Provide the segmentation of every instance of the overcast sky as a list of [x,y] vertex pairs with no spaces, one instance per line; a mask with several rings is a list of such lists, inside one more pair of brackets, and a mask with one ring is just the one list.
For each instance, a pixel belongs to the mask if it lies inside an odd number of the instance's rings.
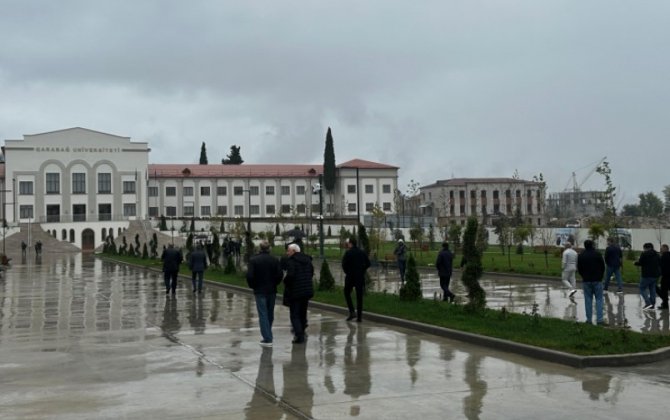
[[[196,163],[204,140],[210,163],[218,163],[236,143],[246,163],[322,163],[326,129],[332,127],[337,163],[358,158],[400,166],[400,190],[413,178],[423,185],[453,177],[507,177],[517,171],[523,179],[543,172],[550,192],[572,187],[572,171],[580,184],[599,160],[607,156],[621,203],[636,202],[638,193],[653,191],[660,196],[663,186],[670,184],[670,4],[667,0],[483,1],[470,0],[406,1],[381,0],[331,1],[157,1],[48,1],[0,0],[0,140],[77,126],[150,142],[152,163]],[[603,176],[592,174],[582,188],[604,188]]]

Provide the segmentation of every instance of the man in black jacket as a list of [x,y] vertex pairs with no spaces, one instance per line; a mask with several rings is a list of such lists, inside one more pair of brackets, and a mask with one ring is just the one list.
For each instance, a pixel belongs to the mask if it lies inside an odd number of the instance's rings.
[[604,291],[608,291],[611,276],[614,276],[618,287],[617,293],[623,293],[622,284],[623,286],[621,272],[623,260],[623,254],[621,249],[616,242],[614,237],[609,237],[607,241],[608,245],[605,251],[606,275],[604,285]]
[[[367,255],[364,251],[357,247],[357,242],[354,237],[350,237],[347,241],[346,245],[348,249],[344,255],[342,261],[342,266],[345,276],[344,296],[349,310],[349,315],[347,321],[353,320],[356,316],[358,322],[362,322],[363,301],[363,297],[365,282],[365,275],[366,271],[370,266],[370,261]],[[357,312],[354,309],[351,294],[354,287],[356,291]]]
[[596,320],[598,325],[605,325],[603,318],[603,288],[602,281],[605,270],[605,264],[602,255],[595,249],[593,240],[586,240],[584,243],[584,250],[578,255],[577,264],[577,270],[582,278],[585,301],[585,307],[587,323],[592,323],[592,318],[593,314],[592,307],[594,296],[596,303]]
[[266,240],[260,243],[260,253],[250,259],[247,275],[247,282],[250,288],[254,289],[254,295],[259,319],[259,323],[262,339],[260,345],[266,347],[272,347],[273,340],[272,329],[274,317],[274,311],[277,289],[277,285],[282,281],[282,272],[278,259],[270,255],[270,245]]
[[438,271],[438,275],[440,280],[440,285],[443,291],[443,301],[447,301],[454,302],[455,296],[449,289],[451,276],[452,276],[454,254],[449,249],[449,245],[446,241],[442,245],[442,249],[438,255],[435,266]]
[[657,308],[667,310],[669,307],[668,296],[668,292],[670,288],[670,250],[667,244],[663,244],[661,247],[661,255],[660,259],[661,271],[661,287],[657,289],[657,293],[662,300],[662,304]]
[[639,287],[641,295],[645,303],[643,310],[647,311],[651,311],[655,310],[656,290],[656,284],[660,275],[660,258],[657,252],[655,251],[652,243],[645,243],[643,246],[643,250],[635,264],[636,265],[641,267],[641,274]]
[[311,257],[301,252],[300,248],[297,244],[293,243],[288,245],[287,251],[286,268],[286,275],[284,279],[285,289],[284,293],[286,294],[290,312],[290,318],[293,329],[294,335],[293,343],[304,343],[305,339],[305,330],[307,323],[307,309],[309,300],[313,297],[314,293],[313,284],[313,278],[314,270]]
[[179,250],[175,249],[173,244],[169,244],[167,248],[164,251],[161,257],[163,263],[164,281],[167,295],[171,290],[173,296],[176,292],[177,281],[180,263],[183,261],[183,256]]

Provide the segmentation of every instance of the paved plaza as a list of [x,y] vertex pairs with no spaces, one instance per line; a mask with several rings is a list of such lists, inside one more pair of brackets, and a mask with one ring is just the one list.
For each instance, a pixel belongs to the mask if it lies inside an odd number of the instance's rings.
[[[100,260],[90,255],[46,255],[42,261],[19,261],[0,279],[0,417],[4,419],[202,419],[382,418],[553,419],[563,418],[624,419],[666,416],[664,402],[670,390],[670,361],[629,368],[576,369],[377,323],[346,323],[341,315],[310,309],[307,344],[292,345],[287,309],[279,305],[276,309],[274,348],[261,348],[255,305],[250,295],[239,294],[209,285],[202,296],[193,296],[182,283],[175,298],[165,295],[160,273]],[[583,302],[579,297],[574,310],[557,282],[486,277],[483,281],[491,306],[522,307],[538,301],[542,315],[583,318]],[[644,329],[647,322],[632,289],[620,298],[609,295],[612,317],[623,315],[634,329]],[[648,328],[667,329],[667,314],[657,313]],[[425,278],[426,295],[431,296],[431,279]],[[393,283],[390,277],[379,285],[389,289]],[[461,293],[459,281],[453,282],[457,293]]]

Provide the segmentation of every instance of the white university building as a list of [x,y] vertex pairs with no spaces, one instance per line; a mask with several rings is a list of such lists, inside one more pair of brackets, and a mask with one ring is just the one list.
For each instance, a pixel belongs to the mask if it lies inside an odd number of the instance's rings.
[[[63,130],[24,136],[17,140],[5,140],[3,150],[4,163],[0,163],[0,180],[2,189],[0,210],[11,230],[22,224],[39,223],[45,231],[59,232],[57,239],[68,241],[84,249],[92,249],[104,243],[104,231],[125,229],[132,220],[155,219],[163,215],[169,218],[246,218],[256,220],[289,216],[309,218],[319,213],[319,196],[313,192],[323,170],[322,165],[284,164],[200,165],[196,163],[172,164],[149,164],[149,143],[82,128],[72,128]],[[335,189],[330,193],[323,191],[324,214],[342,217],[364,216],[377,206],[387,213],[392,213],[394,192],[397,188],[398,167],[357,159],[337,165]]]

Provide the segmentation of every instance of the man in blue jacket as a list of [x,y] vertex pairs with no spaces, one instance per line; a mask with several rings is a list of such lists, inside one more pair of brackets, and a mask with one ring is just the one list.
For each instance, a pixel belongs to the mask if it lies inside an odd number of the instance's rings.
[[189,256],[188,265],[192,272],[192,279],[193,293],[202,293],[202,291],[204,272],[207,267],[207,256],[203,248],[202,244],[199,243],[196,248]]
[[608,245],[605,251],[605,256],[606,272],[604,286],[604,291],[608,291],[610,280],[613,274],[616,280],[619,294],[623,293],[622,284],[621,268],[623,261],[623,254],[621,249],[616,242],[614,237],[609,237],[607,241]]
[[641,268],[641,275],[639,287],[641,297],[642,297],[645,303],[643,310],[647,311],[651,311],[655,310],[656,290],[656,284],[661,273],[660,268],[661,261],[657,252],[655,251],[652,243],[645,243],[643,246],[643,250],[635,264]]
[[262,339],[260,345],[264,347],[272,347],[273,339],[272,328],[274,317],[274,311],[277,289],[277,285],[282,281],[282,269],[281,271],[279,260],[270,254],[270,245],[266,240],[260,243],[260,253],[250,259],[249,265],[246,278],[249,287],[253,289],[259,319],[259,323]]
[[166,294],[172,292],[173,296],[176,292],[177,281],[180,263],[183,261],[183,256],[179,250],[175,249],[173,244],[169,244],[167,248],[163,252],[161,257],[163,264],[164,281],[166,289]]

